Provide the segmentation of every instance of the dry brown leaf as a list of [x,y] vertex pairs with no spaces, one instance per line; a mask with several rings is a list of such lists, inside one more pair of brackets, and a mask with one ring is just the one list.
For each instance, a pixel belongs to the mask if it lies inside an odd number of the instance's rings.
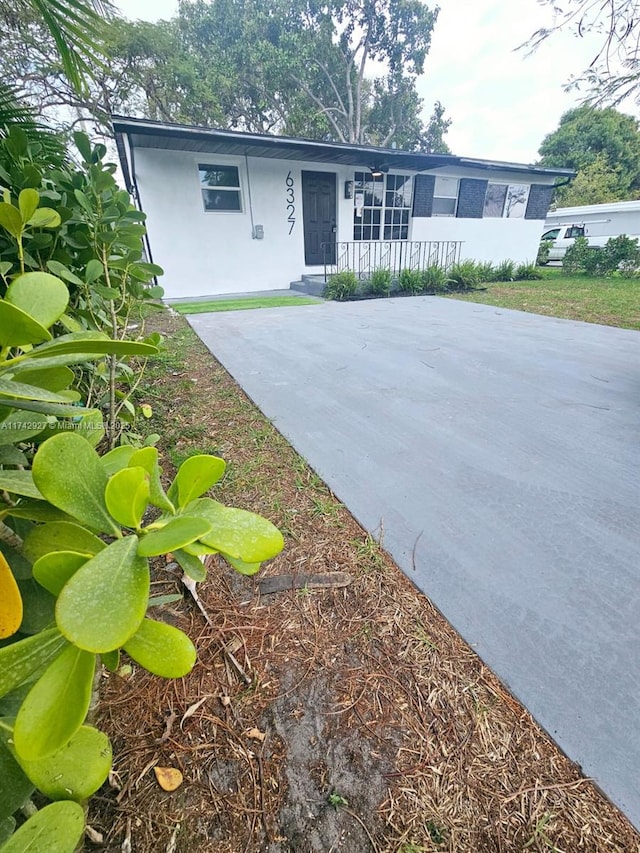
[[189,706],[182,717],[180,723],[180,727],[182,730],[183,723],[188,719],[210,698],[211,698],[212,694],[208,694],[203,697],[197,702]]
[[153,768],[158,782],[161,788],[166,791],[174,791],[183,783],[183,777],[181,771],[176,768],[166,767],[159,767],[157,766]]
[[266,734],[262,732],[257,728],[253,728],[247,732],[247,737],[262,742],[265,740]]

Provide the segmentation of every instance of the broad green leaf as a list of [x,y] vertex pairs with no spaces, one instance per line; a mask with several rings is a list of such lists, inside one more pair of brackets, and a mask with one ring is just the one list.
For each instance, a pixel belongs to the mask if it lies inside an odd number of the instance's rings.
[[113,449],[100,457],[100,461],[108,477],[127,467],[131,458],[135,454],[136,449],[129,445],[123,445]]
[[189,458],[182,463],[168,493],[169,499],[181,507],[185,506],[202,495],[223,476],[226,466],[225,461],[217,457],[206,455],[198,455]]
[[102,263],[96,259],[92,259],[87,264],[85,272],[85,280],[88,285],[101,277],[104,273],[104,269]]
[[247,563],[241,560],[232,557],[226,554],[221,554],[233,568],[241,574],[248,576],[251,576],[257,573],[260,569],[262,564],[260,562],[256,563]]
[[0,540],[0,549],[6,560],[11,568],[11,571],[16,579],[26,579],[32,577],[31,564],[21,553],[17,551],[6,542]]
[[46,266],[56,276],[62,279],[78,286],[82,286],[84,285],[83,281],[63,264],[54,260],[48,260]]
[[158,348],[146,343],[126,341],[112,341],[104,333],[84,331],[82,332],[74,332],[59,337],[40,346],[31,354],[31,358],[49,357],[55,355],[60,355],[77,353],[98,354],[136,355],[149,356],[157,354]]
[[41,500],[43,496],[35,485],[31,471],[13,470],[4,469],[0,471],[0,489],[4,490],[11,493]]
[[62,551],[69,551],[94,555],[103,550],[106,546],[104,542],[85,528],[75,523],[67,521],[54,521],[34,527],[24,538],[23,553],[33,564],[47,553]]
[[43,207],[37,209],[27,224],[31,227],[44,228],[58,228],[61,224],[61,218],[58,212],[50,208]]
[[32,578],[18,580],[18,584],[23,602],[23,618],[19,631],[24,634],[34,635],[54,624],[54,610],[55,600],[51,594],[41,586]]
[[84,832],[84,810],[78,803],[67,801],[50,803],[27,820],[12,836],[1,849],[2,853],[73,853]]
[[104,498],[107,477],[98,455],[85,439],[72,433],[55,435],[41,445],[33,461],[33,479],[42,494],[51,503],[93,529],[116,536],[120,536],[120,530],[108,513]]
[[196,649],[188,636],[178,629],[170,625],[147,618],[145,618],[138,630],[125,644],[124,649],[131,658],[153,674],[166,678],[180,678],[190,672],[196,660]]
[[153,607],[157,607],[183,600],[183,596],[177,592],[173,594],[151,596],[148,601],[148,610]]
[[0,304],[0,345],[12,347],[51,341],[52,336],[45,327],[31,317],[27,313],[6,301],[2,300]]
[[202,544],[201,542],[197,541],[184,546],[184,551],[191,555],[198,557],[204,557],[210,555],[219,553],[218,550]]
[[33,565],[33,576],[39,584],[54,596],[58,596],[64,586],[77,570],[89,560],[92,555],[68,551],[54,551],[39,558]]
[[5,466],[15,466],[28,467],[29,461],[25,453],[15,446],[11,444],[3,444],[0,441],[0,465]]
[[188,517],[184,516],[171,519],[161,528],[148,533],[140,541],[138,548],[138,554],[145,557],[156,556],[178,549],[202,537],[211,530],[211,523],[204,518]]
[[210,546],[236,560],[240,560],[245,563],[260,563],[277,555],[283,548],[284,542],[281,532],[270,522],[261,516],[242,509],[227,507],[211,499],[206,498],[195,501],[186,508],[185,513],[190,516],[194,515],[205,518],[212,524],[211,532],[201,537],[202,543]]
[[136,536],[130,536],[114,542],[82,566],[66,584],[59,596],[56,608],[56,620],[61,631],[69,640],[80,648],[99,653],[111,651],[124,645],[138,628],[146,612],[150,584],[148,563],[136,554],[138,540]]
[[66,309],[69,299],[69,293],[65,284],[58,278],[48,273],[38,271],[26,273],[13,280],[6,293],[5,300],[25,312],[47,329],[56,322]]
[[120,651],[118,649],[108,652],[103,652],[101,655],[101,660],[106,669],[112,672],[116,672],[118,669],[120,661]]
[[6,515],[18,518],[41,522],[64,521],[69,521],[70,517],[65,513],[43,500],[39,500],[21,499],[17,505],[0,511],[0,519]]
[[65,366],[44,368],[36,367],[20,371],[20,381],[29,385],[34,385],[54,391],[60,391],[66,389],[74,380],[75,376],[72,370]]
[[198,557],[193,555],[182,549],[174,549],[173,553],[176,560],[186,575],[196,582],[202,582],[206,579],[207,571],[203,563]]
[[9,405],[7,399],[18,400],[38,401],[56,403],[67,403],[67,398],[61,394],[41,388],[35,385],[29,385],[19,382],[0,378],[0,399],[5,405]]
[[21,216],[23,223],[27,223],[39,205],[40,199],[39,193],[34,189],[28,188],[22,190],[19,195],[18,203]]
[[13,264],[9,261],[0,261],[0,276],[4,277],[11,271]]
[[0,845],[4,844],[13,834],[15,830],[16,824],[15,818],[11,817],[0,819]]
[[4,696],[10,693],[20,685],[27,681],[55,658],[68,643],[56,628],[51,628],[36,635],[0,648],[0,696]]
[[19,210],[9,203],[5,202],[0,202],[0,225],[4,228],[14,237],[18,238],[22,234],[23,226],[22,218]]
[[20,808],[29,799],[35,787],[25,774],[16,760],[7,742],[8,732],[0,728],[0,821],[4,820],[9,817]]
[[91,163],[92,151],[91,142],[87,134],[80,131],[74,131],[73,136],[74,142],[84,161],[87,164]]
[[93,410],[80,406],[70,404],[58,403],[21,399],[3,398],[2,402],[4,406],[22,409],[26,411],[34,411],[59,417],[78,417]]
[[48,667],[27,695],[17,715],[14,730],[14,744],[19,760],[32,761],[46,757],[61,749],[73,736],[83,723],[88,711],[96,660],[95,655],[74,646],[67,646]]
[[79,802],[87,799],[98,790],[108,776],[112,761],[112,751],[109,739],[104,733],[90,726],[82,726],[61,749],[49,756],[36,761],[18,760],[26,775],[44,795],[53,800],[71,800]]
[[10,444],[22,442],[39,434],[47,426],[49,422],[46,416],[40,413],[27,413],[19,411],[14,411],[9,414],[7,418],[0,422],[0,445]]
[[129,462],[129,466],[142,466],[149,476],[150,493],[149,502],[160,509],[171,513],[175,513],[175,508],[173,504],[167,496],[162,486],[160,477],[161,471],[158,461],[158,450],[154,447],[146,447],[134,452],[131,456]]
[[23,603],[18,585],[4,554],[0,552],[0,640],[15,635],[21,624],[23,616]]
[[150,493],[149,476],[143,467],[129,467],[119,471],[110,478],[105,489],[105,501],[109,512],[122,526],[134,529],[139,527],[147,507]]

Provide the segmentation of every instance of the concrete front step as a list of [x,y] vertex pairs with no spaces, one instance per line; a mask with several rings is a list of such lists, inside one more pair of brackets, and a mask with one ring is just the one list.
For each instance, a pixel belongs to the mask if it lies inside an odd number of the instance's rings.
[[303,275],[300,281],[291,282],[290,289],[313,296],[322,296],[325,287],[324,276],[317,276]]

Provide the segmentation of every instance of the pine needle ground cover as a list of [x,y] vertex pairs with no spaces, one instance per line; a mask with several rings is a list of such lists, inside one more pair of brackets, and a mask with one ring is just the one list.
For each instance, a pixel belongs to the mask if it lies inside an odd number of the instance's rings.
[[[167,336],[167,349],[151,368],[144,394],[155,411],[151,430],[163,433],[163,449],[176,465],[195,452],[220,454],[228,461],[227,474],[212,496],[263,514],[281,528],[286,549],[256,577],[244,578],[212,561],[207,582],[199,588],[199,603],[186,591],[172,562],[155,566],[154,593],[181,597],[156,609],[156,617],[183,628],[198,646],[198,663],[187,677],[166,683],[129,664],[102,678],[101,724],[114,741],[114,773],[93,801],[89,822],[106,850],[142,853],[325,853],[342,850],[348,853],[523,853],[627,853],[640,850],[640,838],[626,820],[558,749],[516,700],[384,552],[384,541],[372,539],[243,393],[181,318],[165,313],[151,321]],[[158,783],[166,768],[179,772],[176,790],[166,792]]]

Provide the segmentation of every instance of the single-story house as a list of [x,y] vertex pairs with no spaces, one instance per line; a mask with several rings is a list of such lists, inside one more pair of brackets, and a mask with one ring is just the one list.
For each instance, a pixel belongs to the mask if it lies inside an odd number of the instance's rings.
[[573,171],[448,155],[412,152],[354,144],[325,142],[189,126],[114,116],[113,123],[125,184],[147,216],[149,256],[166,270],[162,281],[167,299],[285,288],[304,275],[329,273],[349,268],[361,275],[380,265],[396,271],[438,263],[445,266],[461,258],[497,262],[509,258],[517,262],[534,261],[556,179],[571,179]]

